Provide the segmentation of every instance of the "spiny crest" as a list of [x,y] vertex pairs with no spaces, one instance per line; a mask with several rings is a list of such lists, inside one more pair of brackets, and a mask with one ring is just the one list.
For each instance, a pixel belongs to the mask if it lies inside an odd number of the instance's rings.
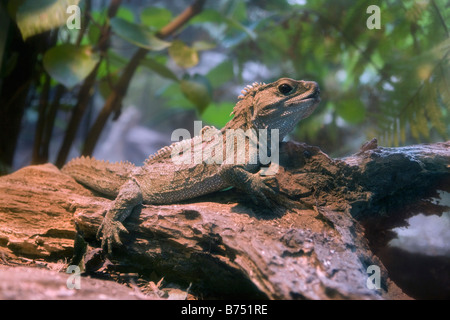
[[251,85],[247,85],[241,92],[241,95],[238,96],[238,99],[243,99],[248,95],[251,93],[258,91],[258,89],[262,86],[266,85],[265,83],[261,83],[255,82]]
[[146,165],[152,162],[154,162],[161,159],[166,158],[166,156],[171,154],[171,150],[172,150],[174,144],[170,144],[172,145],[166,146],[160,149],[155,153],[151,155],[145,160],[144,165]]
[[198,142],[201,143],[204,135],[210,130],[214,130],[213,132],[209,132],[210,134],[214,134],[220,131],[212,126],[206,126],[201,129],[200,135],[195,136],[193,139],[187,139],[172,143],[171,145],[162,148],[158,150],[155,154],[151,155],[146,159],[144,163],[145,165],[153,163],[159,160],[167,159],[172,156],[172,150],[176,147],[180,149],[180,150],[184,150],[190,146]]
[[[253,95],[266,85],[265,83],[261,83],[255,82],[251,85],[247,85],[241,92],[241,95],[238,96],[238,99],[243,100],[251,95]],[[242,107],[245,108],[239,101],[230,115],[235,115],[240,112]]]
[[129,162],[130,161],[111,162],[108,160],[100,160],[90,156],[80,156],[80,157],[72,159],[68,164],[85,163],[83,164],[90,163],[97,163],[111,165],[129,166],[133,166],[135,165]]
[[103,160],[99,160],[89,156],[82,156],[73,159],[66,164],[62,169],[63,172],[70,172],[73,168],[82,167],[95,168],[101,170],[106,169],[107,171],[122,172],[126,173],[135,168],[134,164],[127,161],[113,162]]
[[172,150],[176,147],[180,147],[182,151],[185,147],[186,147],[192,143],[192,139],[185,139],[187,140],[182,140],[171,144],[160,149],[155,153],[147,158],[144,163],[146,165],[156,162],[159,160],[169,159],[172,155]]

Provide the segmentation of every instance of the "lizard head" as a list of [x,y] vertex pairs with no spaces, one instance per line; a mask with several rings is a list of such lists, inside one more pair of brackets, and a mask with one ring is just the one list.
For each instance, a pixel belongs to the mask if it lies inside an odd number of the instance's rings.
[[242,91],[241,101],[239,101],[234,110],[235,117],[245,121],[248,127],[252,127],[256,129],[278,129],[280,138],[283,139],[295,126],[300,120],[309,116],[315,109],[320,101],[319,95],[320,91],[316,82],[310,81],[299,81],[287,78],[282,78],[270,84],[265,84],[255,83]]

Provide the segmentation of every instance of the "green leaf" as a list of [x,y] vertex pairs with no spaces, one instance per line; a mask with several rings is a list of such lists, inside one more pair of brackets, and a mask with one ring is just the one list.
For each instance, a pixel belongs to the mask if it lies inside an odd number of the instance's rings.
[[101,34],[101,26],[106,23],[105,22],[107,18],[107,12],[106,8],[101,10],[92,10],[90,13],[91,18],[93,21],[89,25],[88,34],[88,38],[91,44],[96,43],[99,41]]
[[257,37],[257,35],[251,28],[247,27],[234,18],[226,18],[226,21],[230,27],[244,32],[251,40],[255,41]]
[[180,84],[180,88],[183,93],[187,99],[193,103],[197,108],[201,115],[210,102],[212,97],[212,92],[211,87],[208,80],[204,76],[196,75],[189,79],[185,79],[181,80]]
[[146,58],[141,61],[141,65],[142,65],[154,71],[161,76],[170,79],[177,81],[178,81],[178,77],[168,68],[163,64],[160,63],[153,59],[149,58]]
[[120,6],[115,17],[122,19],[128,22],[133,23],[134,21],[134,13],[129,9],[122,6]]
[[222,14],[215,10],[211,9],[205,9],[199,14],[192,18],[189,22],[189,24],[201,24],[207,22],[217,23],[221,23],[225,21],[225,17]]
[[170,22],[172,18],[172,14],[170,10],[164,8],[156,7],[148,7],[141,12],[141,22],[147,26],[151,26],[159,30]]
[[92,48],[89,46],[78,47],[71,44],[64,44],[48,49],[43,58],[43,64],[45,69],[51,77],[65,86],[71,88],[85,79],[95,67],[99,60],[98,55],[92,52]]
[[446,105],[448,110],[450,111],[450,68],[447,68],[443,66],[439,69],[438,77],[437,79],[438,85],[437,85],[440,95],[440,96],[444,104],[445,105]]
[[437,88],[435,88],[434,84],[427,82],[423,89],[423,104],[425,108],[426,115],[431,123],[432,127],[441,135],[444,140],[447,140],[447,128],[444,119],[445,119],[441,109],[438,106],[437,101],[437,97],[438,93]]
[[337,106],[336,111],[338,115],[346,121],[350,123],[357,124],[362,122],[365,118],[365,109],[363,104],[357,97],[352,99],[348,99],[340,101]]
[[417,128],[420,134],[421,135],[428,140],[430,135],[429,127],[428,126],[428,122],[425,113],[425,108],[421,107],[420,106],[415,114],[415,121],[417,125]]
[[198,51],[202,51],[209,50],[216,48],[217,45],[215,43],[204,41],[196,41],[192,44],[192,48]]
[[138,25],[116,17],[110,20],[111,27],[114,32],[119,36],[127,41],[140,47],[144,48],[148,50],[157,51],[162,50],[170,46],[170,42],[164,41],[158,38],[144,26]]
[[105,7],[98,10],[91,10],[90,15],[92,18],[94,23],[98,25],[98,27],[99,27],[105,23],[108,17],[107,7]]
[[209,124],[220,128],[225,126],[226,123],[231,119],[230,115],[234,108],[235,104],[231,102],[223,102],[217,104],[213,103],[209,105],[203,113],[201,117],[203,121]]
[[214,88],[218,87],[225,83],[229,81],[234,78],[233,64],[231,60],[226,60],[215,67],[209,71],[209,72],[206,76]]
[[65,24],[72,13],[67,13],[67,8],[71,5],[78,5],[79,0],[42,0],[38,1],[34,0],[25,0],[18,8],[16,14],[16,21],[24,40],[34,35],[47,31]]
[[247,19],[248,19],[247,8],[245,1],[236,1],[234,4],[233,13],[229,15],[231,16],[232,15],[234,19],[235,19],[238,21],[243,21]]
[[97,43],[99,40],[101,35],[101,31],[99,27],[96,25],[91,24],[88,30],[88,38],[91,44],[92,43]]
[[169,54],[176,64],[184,68],[189,68],[194,66],[198,64],[199,60],[198,54],[197,50],[194,49],[188,46],[183,42],[179,40],[174,40],[172,44],[169,49]]
[[399,119],[399,132],[400,140],[401,144],[405,144],[406,140],[406,131],[405,127],[406,121],[405,117],[402,117],[402,115]]
[[420,136],[419,130],[416,122],[414,118],[413,120],[413,115],[412,113],[408,115],[408,119],[409,121],[411,134],[413,138],[417,141],[419,140]]
[[169,85],[160,92],[159,94],[164,98],[167,105],[173,108],[191,109],[195,108],[195,107],[191,101],[187,99],[181,90],[180,85],[179,83],[173,82],[173,83]]

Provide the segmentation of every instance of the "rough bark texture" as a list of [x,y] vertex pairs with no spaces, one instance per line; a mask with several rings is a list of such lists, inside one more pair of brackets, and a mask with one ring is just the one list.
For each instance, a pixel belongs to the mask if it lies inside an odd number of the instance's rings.
[[118,299],[127,300],[146,299],[146,297],[140,292],[111,281],[104,281],[96,279],[82,280],[79,290],[69,289],[67,286],[68,275],[49,270],[26,267],[9,268],[4,266],[0,266],[0,300],[9,300],[13,299],[30,300],[59,300],[82,299]]
[[[280,160],[281,166],[278,174],[267,182],[286,197],[289,208],[271,215],[248,201],[245,196],[234,190],[224,191],[176,205],[145,206],[134,212],[125,224],[130,234],[123,237],[124,246],[116,250],[112,260],[117,271],[137,273],[143,277],[157,274],[168,282],[186,288],[192,283],[192,292],[205,298],[336,299],[408,298],[388,277],[388,273],[369,245],[365,228],[386,218],[386,208],[416,199],[450,176],[450,142],[397,148],[377,148],[374,141],[355,155],[344,159],[331,159],[318,148],[291,142],[282,145]],[[32,258],[49,262],[71,258],[76,231],[75,225],[82,236],[93,246],[98,246],[95,235],[104,211],[112,202],[82,187],[51,164],[27,167],[0,179],[0,255],[5,264],[24,264]],[[381,290],[367,289],[368,265],[378,265],[381,269]]]

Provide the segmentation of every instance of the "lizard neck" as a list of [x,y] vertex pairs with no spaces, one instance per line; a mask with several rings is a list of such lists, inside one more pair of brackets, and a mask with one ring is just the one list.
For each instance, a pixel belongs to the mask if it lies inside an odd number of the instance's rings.
[[240,129],[245,131],[249,129],[256,129],[255,123],[253,118],[254,108],[252,103],[247,99],[244,101],[242,100],[238,102],[233,112],[234,117],[228,122],[222,130],[222,133],[229,129],[233,129],[235,130]]

